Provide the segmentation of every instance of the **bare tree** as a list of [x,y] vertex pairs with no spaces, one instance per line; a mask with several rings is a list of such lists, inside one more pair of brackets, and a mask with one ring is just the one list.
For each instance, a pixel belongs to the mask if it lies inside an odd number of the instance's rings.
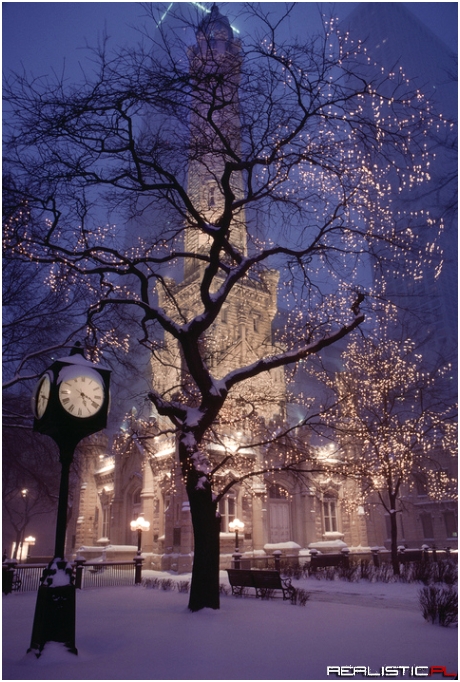
[[[7,226],[6,245],[16,258],[51,264],[56,276],[72,287],[87,285],[90,299],[87,316],[91,344],[99,354],[106,345],[139,342],[151,351],[155,378],[148,396],[160,417],[161,429],[175,431],[179,459],[191,509],[195,545],[190,610],[219,606],[219,523],[211,481],[212,468],[203,446],[218,422],[238,408],[243,416],[250,416],[275,374],[351,334],[364,321],[362,288],[368,253],[377,254],[381,270],[419,272],[430,261],[435,228],[421,249],[417,241],[418,227],[426,227],[425,218],[392,214],[390,200],[396,184],[418,186],[429,179],[430,133],[434,118],[421,92],[411,92],[402,73],[360,75],[363,45],[351,46],[330,21],[322,34],[301,44],[278,43],[283,17],[274,21],[251,3],[255,31],[241,43],[215,5],[203,22],[194,22],[185,6],[179,9],[169,31],[157,16],[146,36],[147,44],[109,56],[103,49],[95,51],[91,75],[74,87],[55,80],[29,80],[22,74],[11,77],[6,84],[6,165],[34,217],[32,230],[16,223]],[[230,301],[248,298],[250,289],[265,293],[267,304],[276,307],[277,287],[288,302],[289,318],[283,338],[261,340],[257,358],[231,357],[232,339],[216,341],[215,328]],[[122,306],[133,312],[129,330],[118,328],[112,320]],[[186,43],[183,28],[193,29],[196,38]],[[223,361],[212,363],[219,351]]]
[[[47,443],[37,440],[32,434],[30,429],[22,429],[5,425],[3,436],[2,469],[2,501],[4,532],[4,537],[9,537],[12,529],[16,547],[15,552],[15,559],[24,540],[27,528],[31,520],[38,515],[46,515],[54,512],[56,508],[59,478],[58,473],[59,469],[58,460],[52,448],[47,447]],[[22,401],[18,398],[16,401],[21,409]],[[9,400],[10,407],[13,401]]]

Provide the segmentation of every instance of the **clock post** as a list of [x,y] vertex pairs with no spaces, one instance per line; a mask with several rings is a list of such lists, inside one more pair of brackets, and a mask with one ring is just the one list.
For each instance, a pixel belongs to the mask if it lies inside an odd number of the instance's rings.
[[76,446],[83,438],[106,428],[109,402],[110,371],[86,360],[81,345],[77,342],[68,357],[56,360],[40,378],[33,396],[32,403],[34,414],[34,430],[52,438],[59,447],[61,474],[57,515],[54,558],[44,571],[38,593],[30,647],[27,651],[33,653],[37,658],[41,656],[47,642],[52,641],[63,643],[71,653],[77,654],[75,643],[75,589],[71,566],[65,561],[65,546],[70,468]]

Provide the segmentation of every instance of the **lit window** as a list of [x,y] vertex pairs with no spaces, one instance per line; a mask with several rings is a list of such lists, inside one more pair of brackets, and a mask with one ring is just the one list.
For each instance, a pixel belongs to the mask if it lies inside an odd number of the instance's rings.
[[229,532],[229,524],[235,519],[236,515],[236,498],[235,493],[230,493],[223,498],[219,502],[219,511],[221,518],[221,532]]

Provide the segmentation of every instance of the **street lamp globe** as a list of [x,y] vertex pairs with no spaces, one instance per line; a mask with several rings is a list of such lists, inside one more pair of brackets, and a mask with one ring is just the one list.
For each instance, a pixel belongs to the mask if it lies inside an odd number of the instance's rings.
[[236,518],[231,522],[229,524],[229,528],[230,532],[234,532],[243,531],[244,529],[244,523],[237,518]]
[[229,524],[229,528],[230,532],[235,532],[235,553],[239,552],[239,541],[238,536],[239,532],[244,530],[244,523],[237,518],[236,518],[231,522]]
[[136,532],[137,530],[138,538],[138,545],[137,552],[139,556],[141,552],[141,543],[142,531],[148,531],[150,528],[150,523],[144,518],[143,514],[140,514],[137,519],[130,522],[131,531]]

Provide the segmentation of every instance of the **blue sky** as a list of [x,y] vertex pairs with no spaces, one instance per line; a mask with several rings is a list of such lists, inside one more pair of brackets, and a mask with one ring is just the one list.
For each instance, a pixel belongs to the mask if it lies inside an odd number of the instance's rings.
[[[3,2],[3,70],[20,69],[22,63],[27,71],[40,76],[53,70],[60,74],[64,64],[68,77],[79,78],[79,64],[84,61],[86,54],[85,48],[87,44],[94,46],[105,30],[111,38],[111,45],[136,43],[139,36],[132,26],[145,24],[145,12],[138,2]],[[456,51],[457,39],[457,2],[414,2],[404,4],[452,49]],[[241,3],[218,3],[236,27],[240,27],[244,36],[245,25],[240,13]],[[318,12],[316,3],[298,3],[306,26],[317,21]],[[335,7],[339,16],[346,16],[358,3],[336,3]],[[274,10],[284,3],[270,3]],[[326,7],[332,3],[324,3],[322,7]],[[202,3],[209,7],[213,3]]]

